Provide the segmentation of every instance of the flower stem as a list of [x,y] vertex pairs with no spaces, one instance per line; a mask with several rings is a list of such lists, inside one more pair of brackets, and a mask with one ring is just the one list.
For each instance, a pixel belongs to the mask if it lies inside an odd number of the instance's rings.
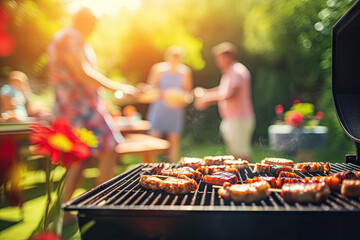
[[47,201],[45,213],[44,225],[44,229],[47,229],[49,222],[49,210],[51,202],[51,194],[50,171],[50,161],[46,161],[45,168],[46,179],[46,183]]

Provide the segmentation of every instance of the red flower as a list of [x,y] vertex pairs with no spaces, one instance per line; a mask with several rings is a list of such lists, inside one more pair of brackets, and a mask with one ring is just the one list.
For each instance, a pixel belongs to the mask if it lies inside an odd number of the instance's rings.
[[316,118],[319,120],[321,120],[323,118],[324,114],[322,111],[318,111],[316,114]]
[[296,99],[293,101],[293,105],[295,105],[299,103],[300,103],[302,102],[298,99]]
[[275,106],[275,109],[276,115],[281,115],[282,114],[284,109],[282,105],[279,104]]
[[64,119],[60,118],[53,123],[53,129],[43,125],[39,124],[33,124],[30,126],[32,133],[30,136],[30,142],[35,145],[33,151],[38,154],[46,155],[50,155],[50,159],[52,164],[56,165],[60,163],[63,167],[67,168],[71,163],[75,163],[87,158],[90,156],[90,151],[89,146],[82,142],[80,140],[76,135],[72,129],[68,121]]
[[292,111],[287,114],[285,121],[285,123],[293,127],[297,127],[302,125],[303,121],[304,118],[302,114],[298,112]]
[[38,234],[32,237],[30,240],[61,240],[61,239],[55,232],[47,230],[46,230],[42,232],[41,232]]

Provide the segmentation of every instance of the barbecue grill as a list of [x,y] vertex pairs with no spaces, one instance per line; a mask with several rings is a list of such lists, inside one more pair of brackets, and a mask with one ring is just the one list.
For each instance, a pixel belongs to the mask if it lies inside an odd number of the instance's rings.
[[[139,185],[139,179],[141,175],[147,173],[142,169],[154,166],[151,164],[139,164],[131,169],[100,185],[63,205],[64,211],[77,211],[81,234],[83,239],[192,239],[200,238],[221,239],[231,238],[254,239],[266,238],[275,239],[342,239],[360,236],[360,199],[348,198],[337,192],[332,192],[327,200],[319,204],[312,204],[286,203],[279,193],[273,192],[268,198],[257,203],[250,203],[236,202],[224,200],[218,197],[217,189],[201,181],[197,190],[193,193],[174,195],[161,191],[154,191],[145,189]],[[357,151],[355,156],[347,156],[345,163],[332,163],[330,173],[334,173],[349,170],[360,171],[360,123],[360,82],[356,78],[360,64],[360,5],[359,0],[336,24],[333,29],[333,73],[332,90],[335,108],[339,121],[345,132],[355,143]],[[237,178],[241,181],[256,176],[250,169],[241,170]],[[300,177],[320,176],[325,174],[304,174],[296,172]],[[172,164],[173,169],[180,166],[177,164]]]

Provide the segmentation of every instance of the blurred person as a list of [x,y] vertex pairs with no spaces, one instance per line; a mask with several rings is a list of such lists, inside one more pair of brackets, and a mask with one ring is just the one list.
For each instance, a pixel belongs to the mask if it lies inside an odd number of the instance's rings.
[[195,92],[196,98],[194,104],[198,110],[202,110],[213,104],[218,104],[219,113],[222,120],[220,126],[220,131],[224,139],[228,149],[231,154],[238,158],[250,160],[251,150],[251,140],[255,125],[255,113],[254,115],[251,93],[251,76],[249,70],[242,64],[235,59],[236,53],[236,47],[231,43],[227,42],[223,42],[212,48],[212,52],[215,58],[216,63],[222,74],[219,86],[211,89],[198,88]]
[[9,121],[24,121],[28,120],[28,99],[31,93],[28,82],[28,78],[26,74],[20,71],[11,71],[8,75],[7,83],[1,87],[1,103],[2,117]]
[[[107,112],[103,103],[99,101],[98,91],[102,88],[106,88],[114,91],[119,90],[130,96],[134,96],[138,93],[135,87],[110,80],[96,69],[96,56],[91,46],[86,43],[86,38],[94,31],[97,19],[90,9],[84,7],[74,14],[72,26],[61,29],[54,36],[48,48],[49,74],[54,87],[56,99],[54,109],[55,117],[64,117],[69,120],[73,128],[85,128],[93,132],[97,138],[98,144],[97,148],[92,149],[92,158],[96,158],[98,162],[99,175],[96,181],[98,185],[114,176],[114,170],[117,160],[117,155],[114,150],[115,146],[124,139],[116,127],[110,114]],[[67,176],[64,197],[64,201],[69,200],[82,178],[82,171],[86,168],[90,161],[84,160],[81,165],[72,165]],[[65,215],[64,222],[66,222],[69,215]]]
[[185,111],[186,104],[184,104],[183,100],[178,101],[179,97],[183,97],[191,92],[193,86],[192,73],[191,69],[183,64],[184,50],[179,46],[170,46],[165,52],[164,57],[165,61],[153,65],[150,71],[147,82],[151,86],[159,89],[162,97],[150,104],[148,112],[147,118],[151,123],[150,135],[161,138],[164,134],[171,144],[168,155],[169,162],[176,162],[179,154],[179,146],[184,125]]

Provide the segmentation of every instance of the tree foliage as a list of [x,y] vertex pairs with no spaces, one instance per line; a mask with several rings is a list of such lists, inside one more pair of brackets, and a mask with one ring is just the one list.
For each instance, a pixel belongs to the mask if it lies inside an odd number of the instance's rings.
[[[211,52],[211,47],[222,41],[231,41],[238,47],[238,59],[248,67],[252,75],[254,104],[257,117],[257,127],[254,137],[255,143],[267,137],[267,128],[275,117],[274,106],[279,103],[288,108],[294,99],[313,103],[317,109],[325,112],[323,123],[329,127],[329,146],[348,144],[337,121],[332,103],[330,87],[331,79],[331,42],[332,26],[349,8],[355,0],[228,0],[224,1],[212,0],[150,0],[143,0],[139,8],[131,11],[122,7],[116,15],[105,16],[100,20],[96,31],[90,40],[98,56],[99,69],[111,78],[134,84],[140,81],[145,81],[151,65],[162,60],[164,51],[169,45],[182,45],[186,51],[186,62],[194,71],[194,80],[195,86],[213,87],[219,83],[220,73],[216,67]],[[7,57],[0,58],[0,75],[4,76],[12,69],[22,70],[31,75],[33,79],[46,79],[46,48],[54,32],[70,22],[70,16],[65,10],[67,1],[57,0],[4,0],[0,6],[10,19],[7,29],[15,39],[16,45],[14,53]],[[212,107],[203,112],[198,112],[190,106],[188,110],[188,134],[198,141],[219,140],[218,125],[220,121],[216,107]]]

